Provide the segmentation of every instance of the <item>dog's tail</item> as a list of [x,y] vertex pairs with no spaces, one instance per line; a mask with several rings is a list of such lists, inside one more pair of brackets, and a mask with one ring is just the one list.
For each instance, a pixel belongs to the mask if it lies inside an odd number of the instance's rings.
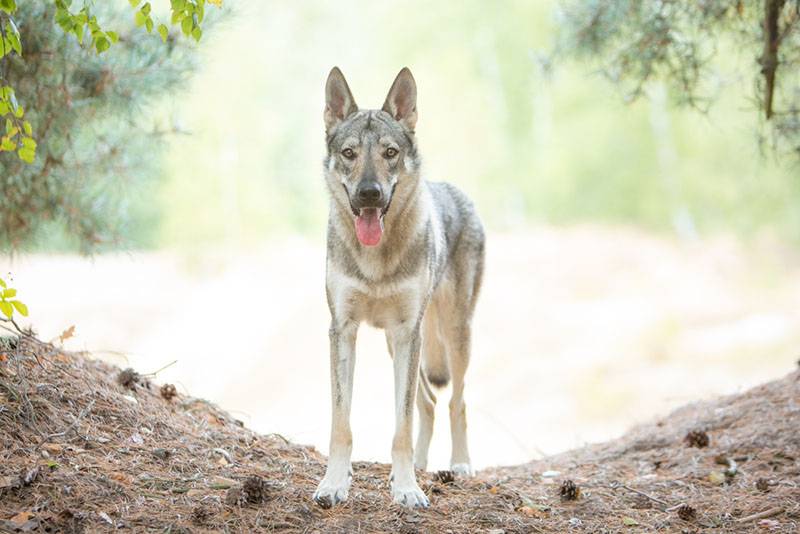
[[424,372],[430,384],[438,388],[444,388],[450,382],[450,372],[444,348],[440,343],[433,343],[427,342],[423,351]]

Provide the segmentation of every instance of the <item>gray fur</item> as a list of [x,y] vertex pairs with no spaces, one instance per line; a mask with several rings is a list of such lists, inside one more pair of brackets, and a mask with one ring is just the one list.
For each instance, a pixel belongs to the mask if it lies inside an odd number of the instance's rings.
[[[359,110],[340,70],[333,68],[326,85],[326,136],[325,181],[331,198],[327,235],[326,291],[331,315],[331,366],[333,417],[329,465],[314,498],[338,502],[348,497],[351,441],[349,420],[356,333],[361,321],[386,330],[388,349],[394,360],[396,429],[392,450],[392,489],[395,502],[410,506],[427,506],[428,502],[416,483],[413,467],[426,468],[436,397],[432,387],[454,382],[450,410],[453,445],[452,468],[467,475],[471,470],[466,438],[466,417],[463,397],[464,377],[470,356],[471,320],[481,284],[484,260],[484,231],[471,201],[452,184],[425,181],[420,175],[420,162],[414,130],[417,118],[415,82],[407,68],[399,73],[381,110]],[[355,217],[362,208],[380,210],[385,228],[377,246],[362,246],[355,231]],[[376,205],[364,206],[357,192],[362,183],[378,184],[382,197]],[[414,403],[419,408],[420,422],[415,458],[410,438]]]

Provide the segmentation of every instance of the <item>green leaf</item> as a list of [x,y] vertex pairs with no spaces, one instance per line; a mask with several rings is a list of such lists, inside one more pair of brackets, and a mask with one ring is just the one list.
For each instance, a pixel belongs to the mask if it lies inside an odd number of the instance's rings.
[[95,46],[98,53],[101,53],[107,50],[111,46],[111,42],[104,36],[101,36],[96,39]]
[[11,304],[11,303],[4,301],[0,301],[0,312],[2,312],[8,319],[12,318],[13,312],[13,308]]
[[158,29],[158,33],[159,33],[161,37],[163,42],[166,42],[168,37],[169,32],[168,27],[164,24],[159,24]]
[[625,516],[622,520],[623,524],[627,526],[635,526],[639,525],[638,521],[631,517]]
[[148,17],[145,23],[146,28],[148,33],[151,33],[153,28],[154,23],[152,18]]
[[17,292],[17,290],[12,288],[8,288],[3,290],[2,295],[3,298],[12,298],[16,296]]
[[118,33],[114,31],[108,31],[107,30],[106,35],[110,40],[113,43],[117,43],[119,39]]
[[24,121],[23,124],[23,128],[25,133],[29,136],[33,135],[32,134],[32,129],[31,125],[28,121]]
[[37,146],[36,142],[33,138],[29,137],[24,137],[24,135],[21,139],[23,147],[30,148],[35,150]]
[[28,307],[23,303],[18,300],[14,300],[10,302],[17,310],[22,316],[27,317],[28,315]]
[[151,11],[151,5],[149,1],[142,6],[141,11],[144,15],[149,16],[149,15]]
[[141,11],[137,11],[135,14],[135,23],[137,27],[143,26],[147,20],[147,16],[143,13]]
[[0,0],[0,10],[5,12],[11,14],[15,12],[17,8],[15,0]]
[[16,142],[5,136],[0,139],[0,150],[7,151],[14,151],[17,147]]
[[7,285],[5,281],[1,278],[0,279],[0,287],[5,288],[7,287]]
[[130,5],[135,8],[141,1],[142,0],[129,0]]
[[199,42],[202,36],[202,31],[200,27],[198,26],[197,28],[196,26],[192,32],[192,35],[195,40],[195,41]]
[[191,17],[185,17],[181,23],[181,28],[184,35],[189,36],[193,29],[193,21]]
[[8,18],[8,23],[6,27],[8,30],[10,27],[10,32],[7,36],[9,42],[11,46],[18,55],[22,57],[22,51],[19,32],[12,18]]
[[21,148],[18,152],[18,157],[23,161],[27,163],[32,163],[35,159],[35,150],[30,148]]

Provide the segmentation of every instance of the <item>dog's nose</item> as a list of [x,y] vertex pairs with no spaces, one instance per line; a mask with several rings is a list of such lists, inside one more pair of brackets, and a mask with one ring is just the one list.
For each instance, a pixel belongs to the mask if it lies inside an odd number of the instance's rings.
[[363,203],[375,203],[381,201],[382,192],[380,186],[375,182],[367,182],[359,185],[357,192],[358,200]]

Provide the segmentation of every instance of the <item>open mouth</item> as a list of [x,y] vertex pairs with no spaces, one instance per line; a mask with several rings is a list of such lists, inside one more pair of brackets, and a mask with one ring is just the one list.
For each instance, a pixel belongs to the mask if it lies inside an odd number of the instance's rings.
[[386,211],[372,206],[371,208],[362,208],[358,210],[355,219],[356,234],[359,241],[366,246],[377,246],[380,242],[384,228],[383,219]]
[[384,229],[384,218],[391,205],[397,183],[395,182],[392,187],[386,205],[382,207],[365,207],[357,208],[352,199],[346,186],[342,184],[350,204],[350,208],[355,218],[356,235],[360,243],[366,246],[377,246],[380,242]]

